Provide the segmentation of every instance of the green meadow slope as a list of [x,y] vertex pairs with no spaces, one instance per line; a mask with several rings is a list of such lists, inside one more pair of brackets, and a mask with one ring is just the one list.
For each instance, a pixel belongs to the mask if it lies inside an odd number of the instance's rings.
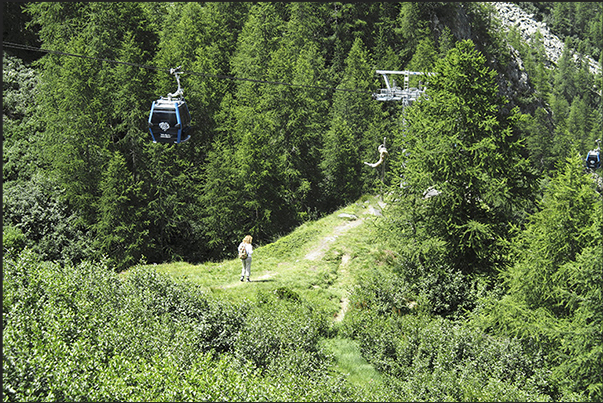
[[[235,253],[238,240],[232,242],[232,259],[196,265],[179,262],[169,264],[137,266],[118,274],[104,262],[86,262],[73,267],[42,261],[32,250],[5,256],[3,290],[5,395],[12,401],[586,401],[584,393],[570,389],[557,391],[559,382],[550,376],[556,362],[519,338],[483,332],[473,317],[456,319],[429,314],[430,300],[411,290],[398,273],[400,253],[385,246],[392,243],[382,231],[391,213],[376,198],[366,197],[319,220],[303,224],[286,236],[275,237],[276,241],[255,248],[251,282],[239,282],[241,264]],[[410,275],[407,281],[420,283],[421,277]]]
[[184,262],[151,265],[159,272],[168,273],[177,277],[184,277],[203,286],[208,291],[217,296],[236,301],[246,298],[253,301],[259,291],[277,292],[284,289],[292,290],[304,299],[316,302],[332,313],[334,320],[341,320],[345,312],[349,290],[353,286],[355,278],[375,265],[382,254],[375,240],[375,220],[381,213],[381,207],[377,198],[364,197],[357,202],[343,208],[317,221],[304,223],[289,234],[281,237],[274,242],[266,245],[255,245],[251,271],[251,282],[240,282],[241,262],[236,256],[236,247],[241,240],[232,240],[233,259],[194,265]]
[[[255,245],[251,271],[251,282],[240,282],[241,262],[236,256],[236,248],[240,240],[233,240],[233,259],[196,265],[183,262],[177,262],[152,266],[157,271],[198,283],[213,295],[235,302],[244,300],[255,301],[262,292],[287,293],[295,295],[326,311],[333,319],[333,326],[337,326],[346,314],[349,294],[353,288],[357,278],[378,265],[387,253],[380,248],[375,236],[377,231],[376,220],[381,214],[382,204],[377,197],[363,197],[357,202],[340,209],[330,215],[316,221],[304,223],[289,234],[281,237],[274,242],[264,245]],[[334,370],[348,374],[348,380],[355,384],[365,386],[371,382],[375,387],[380,381],[379,373],[362,357],[357,342],[349,339],[336,338],[324,340],[324,346],[335,355],[337,364]]]

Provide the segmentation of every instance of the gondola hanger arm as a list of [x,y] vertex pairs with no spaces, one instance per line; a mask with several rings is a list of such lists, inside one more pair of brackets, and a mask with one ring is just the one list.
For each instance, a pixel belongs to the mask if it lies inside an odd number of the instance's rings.
[[175,75],[177,81],[178,87],[177,91],[174,93],[169,93],[168,95],[168,99],[170,100],[174,97],[182,97],[183,95],[183,90],[182,90],[179,77],[181,73],[180,70],[182,66],[178,66],[178,67],[170,69],[170,74],[174,74],[174,77]]

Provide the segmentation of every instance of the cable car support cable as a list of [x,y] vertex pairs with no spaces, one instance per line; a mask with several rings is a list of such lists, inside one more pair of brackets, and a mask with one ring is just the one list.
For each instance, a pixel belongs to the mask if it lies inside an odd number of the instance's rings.
[[[36,47],[8,42],[3,42],[3,47],[47,53],[63,56],[77,57],[105,62],[125,65],[147,69],[161,71],[165,71],[173,74],[171,68],[163,68],[155,66],[126,62],[104,58],[100,58],[89,56],[65,52],[40,48]],[[225,79],[243,81],[274,85],[281,85],[297,87],[316,89],[363,93],[368,94],[372,92],[357,89],[339,88],[298,84],[276,81],[263,80],[247,78],[236,77],[228,75],[210,74],[184,70],[179,73],[194,75],[211,78]]]

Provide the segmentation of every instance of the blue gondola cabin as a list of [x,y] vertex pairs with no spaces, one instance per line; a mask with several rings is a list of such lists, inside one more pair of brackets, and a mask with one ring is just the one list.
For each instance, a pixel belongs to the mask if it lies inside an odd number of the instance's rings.
[[591,150],[588,154],[586,158],[585,163],[586,167],[587,167],[593,170],[600,168],[601,165],[600,156],[599,150]]
[[187,104],[183,98],[177,99],[162,98],[153,102],[149,116],[148,123],[149,130],[154,143],[173,143],[177,144],[189,140],[191,135],[189,133],[191,120]]

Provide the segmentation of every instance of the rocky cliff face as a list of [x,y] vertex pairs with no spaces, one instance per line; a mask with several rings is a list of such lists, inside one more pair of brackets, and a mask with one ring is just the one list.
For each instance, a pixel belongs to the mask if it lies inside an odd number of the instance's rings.
[[[554,68],[563,53],[564,47],[563,41],[553,34],[545,24],[536,20],[532,14],[528,14],[515,4],[504,2],[488,2],[495,10],[492,16],[499,19],[502,29],[508,31],[512,27],[516,27],[523,40],[528,44],[537,31],[541,33],[546,56],[548,60],[547,67]],[[544,106],[541,99],[531,96],[533,89],[521,58],[517,50],[507,43],[509,59],[504,66],[498,66],[498,70],[502,68],[498,77],[499,90],[509,101],[511,106],[518,105],[523,113],[533,113],[535,109]],[[456,12],[450,15],[440,15],[440,20],[435,16],[432,22],[434,30],[439,33],[443,30],[445,24],[451,26],[453,33],[457,40],[464,39],[471,39],[478,44],[480,40],[471,29],[471,24],[465,8],[461,6],[456,8]],[[591,73],[595,74],[601,72],[600,64],[590,57],[585,55],[584,59],[588,62]],[[574,59],[578,59],[580,55],[574,53]]]
[[[555,65],[563,53],[564,43],[555,35],[551,33],[546,24],[536,21],[532,15],[525,12],[518,6],[512,3],[500,2],[493,2],[492,4],[496,9],[502,24],[507,30],[511,27],[517,27],[524,41],[529,42],[536,32],[540,32],[543,38],[543,43],[546,55],[551,65]],[[594,74],[601,72],[601,65],[589,56],[583,56],[589,65],[590,72]],[[574,59],[578,59],[580,55],[574,53]]]

